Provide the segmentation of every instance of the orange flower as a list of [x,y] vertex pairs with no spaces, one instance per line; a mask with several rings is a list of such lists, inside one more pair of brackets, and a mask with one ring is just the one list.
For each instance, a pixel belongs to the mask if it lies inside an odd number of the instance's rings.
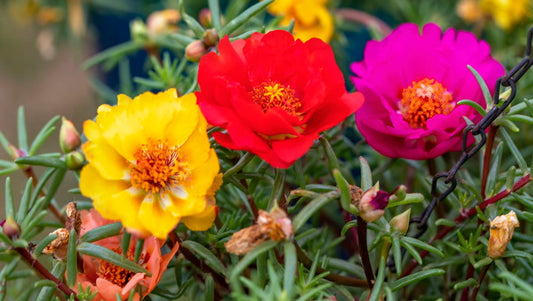
[[[116,301],[117,292],[122,300],[127,300],[131,291],[139,285],[141,294],[135,293],[133,300],[137,301],[147,296],[156,286],[159,282],[163,273],[166,269],[168,264],[177,251],[179,246],[177,243],[166,255],[161,255],[161,248],[164,242],[152,236],[145,239],[141,255],[137,263],[142,266],[151,273],[151,278],[142,273],[135,273],[116,266],[108,262],[89,256],[82,256],[84,272],[77,275],[77,283],[80,283],[85,291],[89,286],[92,292],[97,293],[93,301],[105,300]],[[82,223],[80,233],[82,235],[90,230],[113,222],[102,217],[97,211],[93,210],[81,212],[81,219]],[[119,253],[123,252],[120,248],[121,236],[114,236],[95,242],[95,243]],[[136,242],[135,238],[132,238],[128,255],[128,259],[133,260],[134,247]]]

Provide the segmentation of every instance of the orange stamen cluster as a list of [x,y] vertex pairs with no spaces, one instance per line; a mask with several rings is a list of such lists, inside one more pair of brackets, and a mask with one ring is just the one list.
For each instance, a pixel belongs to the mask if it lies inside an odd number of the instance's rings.
[[433,79],[424,78],[424,79],[413,83],[407,88],[403,89],[402,94],[402,98],[400,102],[400,111],[404,118],[412,128],[426,128],[426,124],[427,120],[435,115],[440,114],[446,115],[452,112],[455,106],[455,105],[452,101],[452,95],[438,82]]
[[[119,267],[109,262],[100,259],[99,267],[97,272],[97,276],[101,278],[105,279],[123,288],[136,273],[126,269]],[[134,253],[133,249],[128,250],[127,259],[134,261]],[[141,254],[137,263],[141,265],[146,262],[143,254]],[[116,253],[121,254],[123,250],[119,247],[111,249]]]
[[151,140],[147,144],[143,144],[134,155],[136,162],[130,165],[131,182],[134,187],[150,193],[157,193],[162,192],[169,187],[175,187],[185,180],[189,176],[190,172],[187,163],[183,161],[180,155],[178,147],[170,147],[165,141],[159,140],[155,141]]
[[274,81],[269,80],[261,83],[261,84],[253,88],[250,94],[254,102],[261,106],[266,113],[269,109],[276,108],[280,108],[289,114],[294,116],[298,115],[298,110],[301,106],[299,99],[295,97],[295,91],[292,89]]

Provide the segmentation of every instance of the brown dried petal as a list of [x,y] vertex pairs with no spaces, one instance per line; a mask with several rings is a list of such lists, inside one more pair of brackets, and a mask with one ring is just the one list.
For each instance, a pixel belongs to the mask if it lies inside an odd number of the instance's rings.
[[67,255],[68,245],[70,234],[69,230],[63,228],[59,228],[50,234],[56,234],[58,237],[51,242],[43,249],[42,253],[52,255],[56,258],[61,260],[65,259]]
[[504,253],[506,249],[508,243],[511,239],[514,232],[514,228],[519,226],[519,222],[514,211],[510,211],[508,214],[499,216],[492,220],[490,226],[490,237],[488,245],[488,255],[492,258],[497,258],[501,257]]
[[253,225],[243,229],[233,234],[229,241],[225,243],[225,247],[228,252],[238,255],[242,255],[247,253],[260,244],[266,241],[270,238],[268,234],[261,230],[261,225]]

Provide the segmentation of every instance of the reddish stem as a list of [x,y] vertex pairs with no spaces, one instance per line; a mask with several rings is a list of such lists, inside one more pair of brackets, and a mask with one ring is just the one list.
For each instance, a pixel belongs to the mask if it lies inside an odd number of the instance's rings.
[[65,284],[56,277],[37,260],[28,250],[24,248],[19,247],[13,249],[20,254],[22,258],[26,261],[26,263],[36,271],[44,278],[48,279],[56,283],[57,288],[63,292],[68,296],[73,295],[75,300],[78,301],[76,293]]
[[[508,190],[504,190],[492,197],[483,201],[477,206],[483,211],[486,207],[499,201],[527,185],[531,180],[531,175],[528,173],[522,177],[513,185],[512,189]],[[467,210],[463,210],[460,215],[456,217],[455,221],[455,225],[459,225],[467,219],[473,216],[478,213],[475,206]],[[429,242],[430,244],[435,241],[441,239],[447,235],[455,226],[443,226],[436,236]],[[407,268],[403,272],[401,277],[404,277],[412,273],[412,272],[418,265],[417,261],[413,259]],[[424,258],[429,252],[423,249],[419,254],[421,258]]]
[[487,138],[483,161],[483,166],[481,184],[481,195],[484,200],[486,196],[486,191],[485,193],[486,188],[487,180],[490,169],[490,163],[492,154],[492,150],[494,143],[494,141],[498,128],[497,126],[490,126]]
[[371,263],[369,257],[367,242],[367,223],[359,216],[357,216],[357,232],[359,240],[360,251],[360,255],[367,282],[370,289],[374,288],[373,287],[374,279],[374,275],[372,269]]

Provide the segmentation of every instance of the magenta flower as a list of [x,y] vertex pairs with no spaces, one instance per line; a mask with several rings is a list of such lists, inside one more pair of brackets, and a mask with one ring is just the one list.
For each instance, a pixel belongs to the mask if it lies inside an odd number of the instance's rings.
[[460,100],[469,99],[478,103],[483,107],[487,106],[481,91],[474,77],[467,67],[469,65],[479,72],[492,92],[496,81],[505,72],[503,66],[490,56],[490,46],[485,41],[478,41],[472,33],[450,29],[443,34],[438,26],[432,23],[425,25],[421,35],[417,24],[403,24],[381,41],[369,41],[366,47],[363,61],[351,64],[352,70],[356,75],[352,79],[358,91],[362,92],[366,100],[361,109],[355,112],[357,127],[370,146],[386,157],[420,160],[438,157],[447,152],[461,150],[462,132],[466,124],[465,117],[477,123],[482,117],[470,106],[456,104]]

